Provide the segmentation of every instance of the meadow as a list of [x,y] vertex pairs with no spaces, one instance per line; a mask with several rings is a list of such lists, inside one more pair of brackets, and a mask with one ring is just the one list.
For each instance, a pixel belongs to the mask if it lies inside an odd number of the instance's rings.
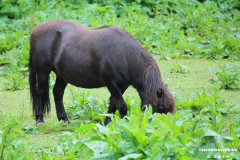
[[[121,0],[107,1],[97,0],[82,1],[70,0],[65,1],[49,0],[7,0],[0,2],[0,120],[0,159],[107,159],[118,159],[122,160],[133,159],[144,159],[148,160],[171,159],[240,159],[240,75],[240,18],[239,0],[208,0],[204,1],[191,0],[187,1],[181,0]],[[175,114],[151,114],[151,107],[141,113],[140,106],[141,102],[137,92],[131,86],[123,95],[128,108],[128,117],[120,120],[118,110],[116,115],[111,115],[114,119],[108,126],[104,126],[103,122],[106,115],[110,94],[106,88],[90,89],[77,88],[68,84],[63,99],[67,114],[72,123],[66,126],[63,122],[58,122],[53,99],[52,90],[56,76],[53,72],[50,77],[50,87],[51,113],[45,116],[46,125],[36,126],[30,103],[30,98],[28,78],[29,38],[32,30],[37,24],[52,19],[70,19],[94,28],[104,25],[113,25],[123,28],[129,32],[152,54],[160,69],[163,80],[168,86],[175,98],[176,108]],[[216,152],[210,149],[219,149]]]

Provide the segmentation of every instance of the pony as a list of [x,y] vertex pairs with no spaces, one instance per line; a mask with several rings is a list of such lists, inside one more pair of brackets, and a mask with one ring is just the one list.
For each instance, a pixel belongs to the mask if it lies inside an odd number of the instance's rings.
[[[121,118],[127,115],[127,106],[122,96],[126,89],[131,85],[137,90],[141,99],[141,109],[144,110],[145,106],[151,104],[153,113],[174,113],[175,107],[175,103],[174,98],[166,85],[163,83],[159,68],[151,55],[130,33],[123,29],[118,27],[109,25],[98,28],[91,28],[79,23],[73,21],[60,19],[46,21],[41,23],[33,29],[30,38],[29,75],[30,93],[33,112],[36,119],[36,125],[41,125],[45,124],[44,119],[44,114],[50,112],[49,89],[49,75],[52,70],[56,75],[56,81],[53,88],[53,92],[57,116],[58,120],[66,121],[70,124],[64,108],[63,101],[64,90],[68,83],[78,87],[87,88],[97,88],[106,86],[110,93],[108,113],[113,115],[118,108]],[[104,123],[106,125],[111,122],[111,118],[106,116]]]

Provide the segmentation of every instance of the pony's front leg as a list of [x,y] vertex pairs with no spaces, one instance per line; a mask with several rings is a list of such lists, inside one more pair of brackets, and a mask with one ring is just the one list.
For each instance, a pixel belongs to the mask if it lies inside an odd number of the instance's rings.
[[115,98],[114,99],[115,104],[117,107],[121,116],[121,118],[122,118],[127,115],[127,106],[122,96],[121,97]]
[[108,86],[107,86],[110,93],[111,93],[111,97],[114,104],[116,108],[117,109],[118,109],[121,116],[121,118],[122,118],[127,115],[127,106],[122,96],[122,92],[120,88],[114,83],[112,85]]
[[[108,113],[111,114],[113,113],[114,115],[117,109],[116,105],[115,104],[114,99],[111,95],[110,97],[109,101],[110,100],[108,109]],[[105,119],[104,124],[107,125],[111,122],[111,117],[108,117],[108,115]],[[125,86],[121,88],[121,95],[123,95],[123,94],[126,90],[128,87],[129,86]],[[117,88],[116,92],[118,89],[118,87],[114,87],[112,88]],[[123,99],[124,104],[126,105],[124,101]],[[122,113],[125,114],[126,116],[126,113]],[[111,91],[110,93],[112,94]]]
[[[110,95],[109,101],[110,100],[108,109],[108,113],[111,114],[115,114],[117,108],[116,107],[113,101],[113,99]],[[108,125],[111,121],[111,117],[109,117],[107,116],[104,121],[104,125]]]
[[59,121],[62,120],[65,122],[68,122],[68,124],[72,123],[69,121],[65,111],[62,99],[63,99],[64,91],[66,87],[67,83],[60,77],[58,75],[53,89],[53,91],[55,104],[57,116]]

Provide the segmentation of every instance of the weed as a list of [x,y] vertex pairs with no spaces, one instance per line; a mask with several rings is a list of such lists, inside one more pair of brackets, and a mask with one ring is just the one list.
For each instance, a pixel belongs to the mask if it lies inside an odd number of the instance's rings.
[[[215,85],[209,94],[207,90],[203,90],[189,100],[176,98],[177,111],[174,115],[168,114],[151,114],[151,107],[142,113],[139,107],[139,99],[126,98],[128,109],[128,116],[124,119],[119,119],[118,114],[113,116],[113,121],[107,126],[101,126],[104,117],[101,113],[106,113],[107,102],[99,100],[94,96],[73,87],[69,88],[71,102],[65,105],[68,116],[72,119],[80,119],[82,122],[73,122],[70,126],[64,127],[62,123],[56,120],[40,127],[27,124],[23,106],[17,118],[4,116],[3,111],[0,111],[0,159],[136,159],[206,159],[206,155],[202,154],[201,150],[214,148],[218,149],[227,148],[239,149],[240,122],[239,109],[233,104],[226,103],[220,94],[225,90],[219,90],[219,86],[226,89],[239,89],[239,66],[219,64],[219,69],[211,69],[217,76],[218,80],[209,80]],[[177,0],[130,0],[126,1],[118,0],[93,0],[89,1],[85,0],[80,1],[72,0],[60,1],[24,0],[18,1],[7,0],[0,2],[0,65],[4,65],[0,70],[0,74],[5,76],[8,81],[5,85],[6,89],[13,90],[24,88],[24,75],[26,76],[29,54],[29,39],[32,28],[41,22],[51,19],[58,19],[62,18],[74,20],[90,27],[99,27],[103,25],[114,25],[126,29],[152,54],[161,59],[182,58],[207,58],[239,60],[240,42],[239,20],[240,14],[239,9],[239,0],[215,0],[201,1],[193,0],[189,1]],[[46,140],[45,132],[60,132],[59,143],[48,147],[35,145],[25,142],[25,132],[34,134],[43,133]],[[169,72],[178,73],[188,73],[187,67],[177,63]],[[225,155],[232,159],[239,159],[240,154],[236,152],[229,153],[223,152],[217,152],[218,156]],[[50,75],[50,86],[54,85],[55,74]],[[216,154],[216,152],[208,152],[209,155]],[[235,96],[237,91],[233,91]]]
[[210,94],[203,90],[196,95],[198,96],[193,96],[191,100],[182,100],[181,98],[177,98],[176,101],[177,109],[180,110],[184,109],[185,110],[191,110],[195,115],[199,114],[197,113],[209,115],[210,119],[214,119],[213,122],[214,122],[216,126],[218,121],[217,118],[218,115],[218,118],[226,115],[227,114],[237,113],[237,108],[236,104],[232,104],[226,103],[222,97],[220,96],[224,90],[219,91],[220,87],[216,83],[212,89],[212,93]]
[[221,88],[224,89],[239,89],[240,87],[240,67],[238,65],[226,64],[222,64],[218,62],[215,62],[219,65],[218,66],[219,69],[212,68],[208,68],[208,70],[213,72],[217,75],[218,79],[217,80],[211,79],[209,79],[209,82],[213,84],[216,83],[220,84]]
[[[59,136],[61,144],[59,145],[50,147],[48,151],[44,151],[47,156],[56,155],[59,159],[59,156],[70,159],[78,158],[93,159],[126,159],[130,158],[135,159],[165,159],[169,158],[184,159],[204,159],[205,155],[201,154],[201,149],[214,147],[218,148],[225,147],[229,145],[233,147],[237,144],[238,139],[236,135],[237,131],[236,129],[230,129],[229,135],[218,133],[219,127],[216,128],[214,124],[209,123],[208,116],[202,114],[196,115],[192,122],[192,113],[187,110],[177,111],[174,115],[168,114],[152,114],[151,110],[146,109],[144,113],[141,112],[140,108],[136,107],[131,107],[131,111],[130,116],[125,119],[114,118],[112,122],[106,127],[96,123],[85,124],[81,126],[73,132],[64,132]],[[228,156],[237,157],[238,153],[230,154],[224,151],[220,153]],[[126,105],[133,106],[129,100]],[[213,154],[214,152],[208,153]]]
[[6,69],[5,68],[4,74],[5,72],[4,77],[8,82],[4,84],[6,90],[11,90],[13,91],[21,89],[26,85],[25,82],[25,78],[21,72],[20,71],[19,67],[16,65],[12,65],[10,66]]
[[189,70],[187,70],[187,66],[185,65],[179,65],[178,62],[178,56],[176,62],[175,66],[167,71],[165,72],[168,73],[183,73],[181,74],[189,73]]
[[26,109],[24,105],[25,104],[23,104],[19,113],[18,117],[20,122],[23,123],[29,118],[25,115],[28,115],[26,113]]
[[[99,103],[96,96],[94,95],[85,95],[84,92],[81,92],[76,94],[75,98],[72,99],[74,100],[65,105],[66,109],[66,112],[69,118],[74,119],[79,119],[84,120],[85,123],[96,122],[100,122],[102,125],[104,116],[99,115],[102,114],[106,112],[107,104],[106,100],[105,102],[104,100],[103,103]],[[70,89],[70,92],[73,97],[73,91],[74,90]]]
[[32,10],[30,15],[30,19],[28,25],[29,30],[32,31],[36,25],[36,17],[34,11]]
[[25,159],[25,157],[29,157],[33,158],[34,157],[34,153],[28,152],[26,150],[28,145],[29,146],[31,145],[23,141],[22,140],[26,138],[25,135],[18,126],[19,124],[17,118],[9,115],[10,116],[3,118],[5,119],[9,119],[6,121],[4,121],[4,123],[0,125],[0,159],[4,160],[7,159],[16,159],[20,158],[21,159]]
[[180,65],[176,64],[174,67],[167,71],[165,72],[168,73],[183,73],[181,74],[189,73],[189,70],[187,70],[187,66],[185,65]]

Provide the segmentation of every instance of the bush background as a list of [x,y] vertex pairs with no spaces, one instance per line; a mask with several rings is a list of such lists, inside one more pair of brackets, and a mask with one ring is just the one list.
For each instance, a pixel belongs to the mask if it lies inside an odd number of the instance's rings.
[[[240,56],[239,52],[240,36],[240,0],[234,0],[101,0],[6,0],[1,0],[0,5],[0,121],[0,159],[107,159],[143,159],[147,160],[170,159],[227,159],[239,159],[240,139],[240,114],[239,84],[240,74],[239,64]],[[143,113],[139,110],[140,100],[134,88],[129,88],[123,96],[128,107],[128,116],[124,119],[120,119],[117,112],[113,121],[106,128],[102,123],[106,113],[109,94],[106,88],[89,90],[81,89],[68,85],[64,98],[64,102],[67,113],[71,120],[72,124],[66,127],[62,126],[62,122],[58,122],[54,111],[45,117],[47,124],[41,127],[35,125],[35,121],[32,115],[29,98],[28,75],[29,40],[32,29],[40,23],[52,19],[67,19],[76,21],[90,27],[99,27],[105,25],[114,25],[125,29],[133,35],[153,56],[159,65],[164,82],[168,84],[175,97],[176,105],[176,114],[151,114],[151,108]],[[200,149],[223,149],[228,147],[231,151],[212,152],[202,153]],[[55,74],[50,75],[50,87],[54,85]],[[54,104],[53,99],[51,94],[51,104]],[[229,90],[223,91],[224,86]],[[213,84],[209,83],[208,78]]]

